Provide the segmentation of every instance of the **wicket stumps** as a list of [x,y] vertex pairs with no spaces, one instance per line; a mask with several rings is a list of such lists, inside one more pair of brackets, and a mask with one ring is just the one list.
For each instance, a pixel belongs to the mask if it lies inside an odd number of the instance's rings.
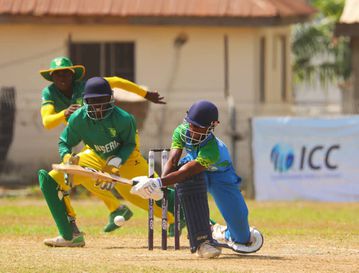
[[[161,243],[161,250],[167,250],[167,240],[168,218],[167,220],[168,204],[167,192],[165,189],[163,197],[161,204],[162,210],[161,228],[162,232]],[[155,153],[161,153],[161,174],[163,173],[166,163],[168,159],[168,153],[169,149],[151,149],[149,152],[148,159],[149,171],[148,175],[153,178],[155,174]],[[176,187],[175,190],[174,210],[175,222],[175,229],[174,234],[175,246],[175,250],[178,250],[180,247],[180,205],[179,200],[177,196]],[[148,219],[148,249],[153,251],[154,243],[153,244],[154,237],[154,200],[150,198],[149,202]]]

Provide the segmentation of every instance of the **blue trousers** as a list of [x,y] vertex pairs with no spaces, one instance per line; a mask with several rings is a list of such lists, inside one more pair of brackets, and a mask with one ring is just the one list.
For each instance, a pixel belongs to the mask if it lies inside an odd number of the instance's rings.
[[218,208],[227,224],[226,239],[230,239],[235,242],[244,244],[249,242],[250,236],[248,218],[248,209],[243,197],[239,189],[240,177],[237,176],[233,168],[224,172],[206,172],[206,180],[209,193],[212,195]]

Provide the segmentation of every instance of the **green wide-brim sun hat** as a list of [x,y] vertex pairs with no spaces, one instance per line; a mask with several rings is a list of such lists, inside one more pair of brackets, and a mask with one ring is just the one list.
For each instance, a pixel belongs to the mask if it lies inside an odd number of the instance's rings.
[[53,80],[51,74],[55,71],[61,70],[65,70],[67,69],[73,71],[74,75],[74,80],[76,81],[80,80],[84,77],[85,73],[85,67],[82,65],[73,65],[72,61],[68,58],[66,57],[57,57],[51,61],[50,68],[46,70],[40,70],[40,74],[47,80],[52,82]]

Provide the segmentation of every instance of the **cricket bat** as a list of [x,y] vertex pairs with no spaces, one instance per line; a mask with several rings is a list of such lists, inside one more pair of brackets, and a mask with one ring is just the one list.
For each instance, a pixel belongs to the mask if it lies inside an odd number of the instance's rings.
[[135,184],[131,181],[133,180],[128,179],[112,174],[96,170],[92,168],[79,166],[80,165],[72,165],[56,164],[52,164],[52,168],[55,170],[72,175],[78,175],[88,177],[90,177],[96,180],[99,180],[109,182],[114,182],[127,184],[131,185]]

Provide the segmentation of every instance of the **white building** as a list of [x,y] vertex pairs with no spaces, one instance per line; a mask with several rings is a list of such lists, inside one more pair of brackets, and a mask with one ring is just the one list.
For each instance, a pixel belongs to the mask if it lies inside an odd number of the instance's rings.
[[8,154],[8,160],[31,170],[41,167],[49,168],[51,162],[58,162],[57,141],[61,128],[49,131],[42,128],[40,117],[41,90],[48,84],[37,71],[48,68],[52,58],[63,55],[70,55],[75,63],[85,64],[88,76],[101,75],[105,76],[116,75],[131,79],[153,90],[158,90],[167,100],[166,107],[151,104],[145,124],[141,132],[142,151],[146,152],[150,147],[169,146],[172,131],[183,118],[188,107],[197,99],[209,99],[220,107],[220,125],[216,133],[231,147],[230,126],[226,97],[232,96],[237,113],[236,126],[243,138],[232,151],[240,150],[235,166],[244,177],[250,177],[249,139],[249,118],[255,115],[289,114],[292,95],[290,48],[290,24],[306,20],[315,11],[303,0],[246,0],[184,0],[162,1],[156,0],[136,1],[130,0],[94,1],[14,0],[0,2],[0,86],[13,86],[16,90],[16,120],[14,138]]

